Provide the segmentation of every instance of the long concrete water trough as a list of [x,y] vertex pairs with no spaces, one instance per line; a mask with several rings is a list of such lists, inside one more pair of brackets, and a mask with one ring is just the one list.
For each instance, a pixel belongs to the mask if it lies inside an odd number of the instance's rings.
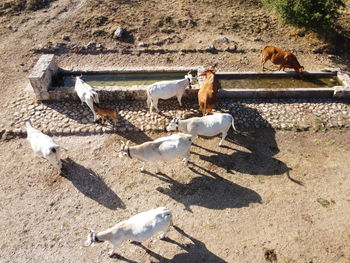
[[[73,71],[59,68],[55,61],[54,55],[42,55],[38,61],[29,77],[30,83],[38,100],[55,100],[78,99],[74,90],[75,76],[82,76],[82,79],[95,87],[98,91],[101,100],[146,100],[146,89],[148,85],[157,81],[164,80],[181,79],[188,71],[192,71],[192,74],[196,74],[198,68],[186,68],[182,67],[176,68],[129,69],[117,69],[94,71],[83,71],[79,70]],[[292,71],[288,72],[217,72],[217,77],[221,87],[219,91],[219,97],[244,98],[272,98],[293,97],[297,98],[306,97],[350,98],[350,80],[349,76],[339,70],[330,69],[318,72],[306,72],[301,76]],[[186,89],[186,98],[195,98],[198,90],[198,85],[195,85],[193,89]]]

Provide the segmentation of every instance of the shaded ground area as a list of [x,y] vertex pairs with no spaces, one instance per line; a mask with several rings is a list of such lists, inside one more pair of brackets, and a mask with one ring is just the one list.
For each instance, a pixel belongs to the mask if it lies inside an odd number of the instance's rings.
[[[161,164],[161,174],[155,174],[155,167],[147,164],[145,173],[140,173],[141,163],[134,159],[118,159],[117,154],[122,140],[129,139],[137,143],[165,135],[160,133],[127,132],[120,135],[113,134],[82,136],[63,136],[54,138],[69,151],[63,153],[64,163],[63,175],[59,175],[46,161],[34,157],[25,138],[0,143],[2,180],[0,195],[1,221],[0,231],[6,236],[11,236],[11,243],[4,239],[0,243],[3,262],[88,262],[268,262],[277,258],[277,262],[349,262],[350,256],[347,246],[350,240],[349,223],[349,176],[348,163],[350,136],[349,131],[335,130],[327,132],[291,132],[268,129],[256,129],[240,133],[230,133],[223,147],[218,147],[219,138],[198,138],[192,147],[189,165],[185,167],[180,160]],[[141,244],[125,242],[117,251],[115,258],[108,258],[107,244],[99,244],[85,249],[83,245],[90,228],[99,231],[135,214],[158,206],[167,206],[173,211],[175,227],[170,230],[168,240],[162,241],[155,237]]]

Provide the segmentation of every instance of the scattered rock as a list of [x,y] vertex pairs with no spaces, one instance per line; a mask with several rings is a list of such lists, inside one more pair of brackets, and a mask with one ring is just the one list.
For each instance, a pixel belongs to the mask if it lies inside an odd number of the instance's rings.
[[274,250],[275,249],[265,249],[264,256],[265,260],[271,262],[276,262],[277,260],[277,256]]
[[113,35],[115,39],[116,38],[121,38],[125,33],[125,31],[122,27],[118,27],[115,31]]
[[70,41],[70,36],[68,35],[62,35],[62,40],[66,41]]
[[219,40],[220,43],[228,43],[229,41],[229,39],[228,38],[224,36],[225,37],[221,37]]

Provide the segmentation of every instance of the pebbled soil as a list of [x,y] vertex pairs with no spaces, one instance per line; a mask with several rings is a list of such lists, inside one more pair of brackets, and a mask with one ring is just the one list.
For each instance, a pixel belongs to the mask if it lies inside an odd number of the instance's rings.
[[[333,130],[323,133],[303,132],[301,133],[259,129],[243,134],[231,134],[224,148],[217,148],[219,138],[209,140],[200,138],[193,147],[189,167],[184,167],[181,162],[162,164],[163,174],[156,175],[150,166],[147,173],[139,172],[140,163],[133,159],[120,160],[115,156],[121,141],[130,139],[134,144],[162,136],[163,134],[132,133],[86,136],[63,136],[54,138],[69,151],[64,154],[64,175],[58,175],[45,161],[33,156],[27,141],[23,138],[0,142],[0,223],[0,229],[4,237],[0,242],[0,262],[278,262],[350,262],[348,245],[350,241],[349,222],[349,131]],[[276,14],[262,8],[258,0],[238,1],[177,0],[171,1],[111,1],[73,0],[37,1],[4,0],[0,4],[0,79],[0,127],[6,126],[20,106],[11,102],[20,97],[25,101],[33,97],[26,78],[42,52],[54,52],[61,67],[86,69],[99,68],[177,66],[215,66],[218,71],[260,71],[260,50],[266,45],[276,45],[294,52],[307,71],[320,70],[326,67],[337,67],[349,72],[348,48],[349,8],[345,9],[337,27],[340,36],[320,37],[313,33],[279,24]],[[118,250],[118,256],[110,260],[106,244],[99,244],[89,248],[82,247],[89,229],[102,230],[136,213],[163,205],[174,211],[176,228],[171,229],[168,241],[160,241],[155,237],[142,245],[125,243]],[[113,33],[119,26],[126,30],[123,38],[113,38]],[[216,52],[184,52],[183,50],[210,49]],[[267,64],[274,71],[275,66]]]

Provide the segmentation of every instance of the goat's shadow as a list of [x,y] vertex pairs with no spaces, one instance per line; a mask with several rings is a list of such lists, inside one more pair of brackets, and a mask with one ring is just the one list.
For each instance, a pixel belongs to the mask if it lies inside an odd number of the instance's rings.
[[145,250],[148,254],[158,260],[158,263],[172,262],[173,263],[185,263],[202,262],[206,262],[225,263],[226,261],[221,258],[210,251],[208,249],[204,243],[197,239],[191,236],[185,232],[180,228],[174,225],[173,228],[177,231],[182,235],[189,239],[193,243],[186,244],[182,244],[174,240],[166,237],[163,241],[171,243],[186,251],[187,252],[177,254],[171,259],[166,258],[152,251],[144,246],[141,243],[135,242],[133,243]]
[[[118,117],[116,125],[113,124],[112,120],[108,115],[105,119],[105,123],[103,125],[100,120],[95,124],[103,128],[107,128],[106,131],[97,132],[78,132],[84,134],[99,134],[104,133],[111,134],[109,133],[117,134],[125,138],[125,140],[129,140],[137,144],[153,140],[143,132],[139,131],[139,128],[137,127],[131,122],[129,120],[118,114]],[[93,119],[93,114],[86,104],[82,105],[77,101],[70,101],[66,102],[44,102],[45,105],[53,110],[58,112],[64,115],[68,118],[76,121],[81,124],[91,125],[94,124]],[[104,107],[109,107],[115,109],[119,112],[121,107],[123,109],[128,106],[128,102],[121,102],[117,103],[113,102],[105,102],[100,104]],[[53,133],[56,135],[70,135],[70,133],[66,134],[62,133]]]
[[212,209],[222,210],[228,208],[236,208],[247,207],[251,203],[261,203],[262,201],[261,196],[256,192],[250,189],[238,185],[226,179],[221,177],[217,174],[204,168],[197,166],[194,163],[188,162],[200,169],[189,168],[195,173],[199,175],[186,184],[180,183],[163,173],[153,174],[148,172],[144,172],[147,174],[157,178],[169,184],[168,188],[161,187],[157,187],[156,190],[183,204],[186,210],[192,212],[191,206],[200,206]]
[[200,159],[204,160],[224,169],[231,172],[237,171],[241,173],[255,175],[277,175],[287,173],[290,169],[285,163],[273,157],[274,154],[279,151],[276,142],[273,138],[274,131],[269,129],[262,129],[256,132],[254,131],[244,135],[230,133],[226,138],[226,140],[234,144],[239,145],[249,150],[249,152],[236,149],[229,146],[224,146],[221,148],[226,148],[232,150],[232,153],[228,154],[214,150],[205,148],[197,144],[194,144],[195,146],[203,149],[212,154],[210,155],[205,155],[195,152],[190,152],[193,154],[198,155]]
[[[255,109],[247,106],[239,102],[227,107],[223,107],[222,111],[229,111],[232,116],[236,119],[245,119],[246,123],[234,123],[240,132],[229,132],[225,140],[223,148],[232,150],[232,153],[224,153],[218,149],[218,150],[206,148],[194,143],[193,145],[203,149],[212,154],[208,156],[192,151],[192,154],[198,155],[200,159],[204,160],[224,169],[228,172],[232,172],[236,171],[244,174],[259,175],[264,175],[268,176],[286,174],[289,179],[295,183],[302,185],[301,182],[290,177],[290,170],[293,170],[288,165],[274,157],[280,151],[276,139],[276,133],[267,120]],[[240,150],[230,144],[238,145],[245,148],[249,151]]]
[[69,158],[65,159],[67,160],[63,160],[62,176],[71,181],[74,186],[82,193],[86,196],[94,200],[105,207],[114,210],[119,209],[125,209],[125,205],[123,202],[107,185],[95,172],[90,169],[88,169]]
[[93,123],[93,114],[89,107],[88,107],[86,103],[82,105],[80,101],[76,100],[77,101],[58,102],[60,101],[48,102],[43,102],[43,104],[55,111],[56,111],[64,115],[68,118],[74,120],[79,123],[82,124],[89,124]]

